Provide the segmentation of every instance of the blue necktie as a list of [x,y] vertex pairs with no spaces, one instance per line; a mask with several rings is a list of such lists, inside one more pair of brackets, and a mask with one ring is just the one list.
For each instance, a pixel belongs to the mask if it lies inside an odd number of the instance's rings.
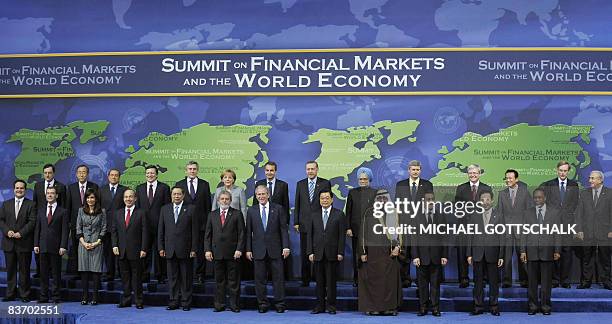
[[265,232],[267,228],[267,222],[266,207],[265,205],[262,205],[261,217],[264,230]]
[[272,197],[273,191],[272,181],[268,181],[268,185],[270,197],[271,195]]
[[560,197],[561,203],[563,203],[565,194],[566,193],[565,182],[566,181],[562,181],[561,183],[560,192]]
[[328,212],[329,211],[325,210],[323,216],[323,225],[325,231],[327,223],[329,217]]
[[416,200],[416,196],[417,190],[416,182],[412,182],[411,196],[411,200],[414,201]]
[[115,191],[115,187],[113,187],[115,186],[111,187],[111,193],[113,200],[114,198],[116,193]]
[[180,206],[176,205],[174,211],[174,216],[175,224],[177,223],[179,214],[179,207]]
[[315,185],[314,181],[309,181],[309,194],[310,202],[312,202],[314,197],[314,191]]

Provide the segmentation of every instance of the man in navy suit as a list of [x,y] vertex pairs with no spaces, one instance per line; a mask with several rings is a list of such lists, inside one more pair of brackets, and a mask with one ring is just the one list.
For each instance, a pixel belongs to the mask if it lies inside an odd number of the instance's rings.
[[85,205],[85,194],[88,189],[98,189],[98,185],[94,182],[88,181],[89,167],[83,164],[78,166],[77,165],[76,174],[77,182],[70,184],[67,188],[67,199],[66,208],[68,209],[70,217],[70,244],[68,266],[67,272],[71,274],[77,274],[78,266],[77,252],[79,245],[78,237],[76,235],[76,226],[78,210]]
[[49,271],[53,279],[51,287],[51,292],[54,303],[60,303],[61,269],[61,258],[67,251],[69,227],[69,216],[67,210],[59,205],[57,198],[57,188],[51,185],[46,191],[46,205],[39,201],[39,205],[34,237],[34,251],[39,257],[41,267],[39,303],[47,303],[49,300]]
[[26,185],[25,181],[19,179],[14,182],[14,191],[15,197],[4,202],[0,211],[0,228],[3,234],[1,247],[4,252],[7,272],[7,281],[6,296],[2,301],[8,301],[15,300],[16,296],[17,279],[19,279],[19,290],[20,296],[23,302],[29,302],[30,288],[30,266],[34,241],[34,234],[36,219],[36,215],[34,203],[25,197]]
[[[52,164],[45,164],[43,167],[43,179],[34,185],[33,201],[37,209],[47,210],[46,188],[51,187],[56,188],[57,198],[57,204],[61,207],[65,208],[66,200],[66,188],[64,184],[55,179],[55,166]],[[34,279],[40,276],[40,267],[39,254],[35,254],[36,272]]]
[[338,267],[339,262],[343,260],[344,254],[346,226],[346,218],[343,212],[338,209],[332,207],[333,199],[333,193],[330,191],[320,191],[319,198],[322,209],[313,213],[310,227],[308,231],[308,257],[310,261],[314,263],[316,281],[317,301],[317,305],[310,314],[317,314],[326,311],[330,314],[336,314],[336,287]]
[[163,206],[161,210],[158,229],[158,240],[159,256],[166,259],[169,285],[169,305],[166,310],[174,310],[179,308],[179,290],[180,292],[180,304],[184,311],[189,311],[192,303],[193,269],[193,260],[196,256],[196,252],[200,231],[197,225],[195,210],[195,206],[184,204],[184,198],[185,194],[182,188],[175,186],[171,190],[172,199],[172,203]]
[[[547,201],[547,205],[553,206],[562,211],[562,224],[575,224],[575,213],[579,199],[579,187],[577,181],[567,178],[571,167],[568,161],[560,161],[557,165],[557,177],[541,184],[540,187],[544,189]],[[560,285],[564,288],[570,288],[570,279],[573,255],[572,250],[577,251],[576,255],[580,257],[581,254],[578,248],[572,249],[573,237],[569,236],[564,236],[562,240],[561,255],[560,259],[554,262],[553,283],[553,288],[557,287]]]
[[[469,181],[459,185],[456,189],[455,202],[472,202],[476,203],[483,192],[493,192],[490,186],[484,183],[480,182],[481,170],[480,166],[473,164],[467,167],[467,171]],[[457,258],[458,278],[460,282],[459,288],[465,288],[469,286],[469,275],[466,250],[468,238],[464,236],[458,236],[457,241]],[[461,218],[457,218],[458,224],[467,224],[468,220],[468,216]]]
[[247,259],[254,262],[256,292],[259,312],[264,313],[268,311],[270,304],[266,296],[266,287],[268,268],[271,272],[274,290],[275,306],[278,313],[283,313],[286,309],[284,298],[284,281],[282,260],[287,258],[290,254],[287,223],[284,218],[285,213],[282,206],[269,202],[269,194],[267,186],[257,186],[255,192],[259,204],[249,207],[247,212],[246,233],[246,251]]
[[136,207],[145,211],[147,215],[148,219],[147,223],[149,227],[148,232],[150,236],[149,244],[151,245],[147,250],[147,255],[143,269],[143,282],[148,282],[150,277],[151,258],[153,259],[154,271],[158,283],[164,283],[166,279],[166,259],[160,257],[156,251],[159,251],[157,235],[161,209],[165,205],[171,202],[170,195],[170,189],[168,185],[158,180],[158,170],[156,166],[149,165],[145,169],[146,182],[137,186],[136,191],[137,198],[136,203]]
[[307,233],[310,223],[311,216],[314,211],[318,211],[321,207],[318,197],[319,193],[324,190],[331,190],[331,183],[326,179],[318,177],[318,163],[315,161],[308,161],[306,164],[306,170],[307,178],[301,180],[297,183],[296,190],[294,208],[294,229],[300,233],[300,246],[301,274],[302,286],[307,287],[312,278],[311,263],[308,259],[307,248]]
[[[421,163],[417,160],[413,160],[409,162],[408,168],[409,178],[397,182],[395,192],[396,200],[398,199],[415,202],[423,200],[426,193],[433,193],[433,184],[428,180],[420,178],[421,172]],[[402,286],[405,288],[410,287],[411,283],[410,268],[410,255],[408,255],[406,259],[399,258],[401,267],[400,273],[401,273]],[[405,219],[401,223],[407,223],[410,221]],[[406,251],[412,251],[409,247]]]
[[146,212],[142,209],[135,209],[136,195],[134,189],[127,189],[123,191],[123,197],[124,207],[115,210],[113,214],[113,220],[111,229],[112,241],[112,250],[114,254],[119,262],[123,291],[123,295],[121,301],[118,305],[119,308],[131,306],[131,296],[133,292],[135,296],[135,302],[137,309],[143,309],[142,268],[142,261],[146,256],[146,250],[149,245],[148,240],[149,238]]
[[108,184],[101,186],[100,190],[101,206],[106,210],[107,232],[103,239],[104,256],[107,272],[104,280],[111,281],[115,279],[115,269],[117,266],[116,258],[112,250],[112,235],[110,230],[113,226],[115,210],[123,208],[125,206],[123,196],[123,194],[127,187],[119,184],[121,174],[118,169],[113,168],[108,171],[107,177],[108,179]]
[[205,228],[208,216],[211,210],[211,193],[209,183],[205,180],[198,178],[199,166],[196,161],[189,161],[186,165],[186,178],[179,181],[174,185],[182,188],[186,194],[184,200],[186,204],[194,205],[195,208],[196,220],[200,229],[199,241],[197,251],[196,269],[197,283],[203,283],[206,273],[206,263],[203,252]]

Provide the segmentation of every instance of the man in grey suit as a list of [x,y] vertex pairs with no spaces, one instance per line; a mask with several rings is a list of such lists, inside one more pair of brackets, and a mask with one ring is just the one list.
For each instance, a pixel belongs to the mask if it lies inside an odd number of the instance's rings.
[[[535,234],[521,234],[520,255],[521,262],[527,264],[528,272],[528,315],[535,315],[539,308],[544,315],[551,315],[551,300],[553,265],[553,261],[559,260],[561,247],[561,236],[557,233],[547,234],[543,233]],[[535,207],[532,207],[525,211],[524,220],[524,224],[539,224],[544,226],[559,225],[561,221],[561,212],[553,206],[546,204],[546,199],[545,192],[542,188],[534,189],[533,196]],[[538,293],[538,283],[541,287],[541,294]],[[542,296],[538,304],[538,296]]]
[[582,278],[584,281],[576,288],[581,289],[590,288],[594,274],[594,266],[591,262],[597,252],[598,256],[598,260],[603,270],[599,277],[603,287],[612,291],[612,283],[610,279],[611,264],[610,257],[612,237],[612,191],[603,185],[604,175],[602,171],[591,171],[589,178],[589,182],[592,188],[585,189],[581,194],[576,212],[577,234],[577,238],[582,241]]
[[[497,208],[506,224],[523,224],[524,211],[533,206],[533,202],[526,184],[519,182],[519,175],[517,170],[510,169],[505,172],[505,180],[507,188],[499,192]],[[506,239],[506,251],[504,254],[504,265],[503,288],[508,288],[512,286],[512,261],[513,247],[516,251],[517,259],[519,258],[519,247],[520,239],[518,235],[509,235]],[[527,288],[527,273],[525,264],[518,262],[519,278],[521,287]]]

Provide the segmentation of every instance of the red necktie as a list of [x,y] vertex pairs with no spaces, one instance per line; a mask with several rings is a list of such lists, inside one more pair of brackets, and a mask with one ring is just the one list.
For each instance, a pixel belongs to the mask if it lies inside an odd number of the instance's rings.
[[226,216],[225,218],[225,215],[226,211],[224,210],[222,210],[221,213],[221,225],[224,226]]
[[148,192],[148,196],[149,204],[152,204],[154,194],[153,189],[153,184],[150,184]]
[[131,209],[129,208],[127,208],[127,214],[125,220],[125,226],[128,227],[131,215]]
[[52,205],[49,205],[49,211],[47,216],[48,220],[48,224],[50,224],[52,220]]
[[475,201],[477,200],[477,190],[476,185],[472,185],[472,200]]

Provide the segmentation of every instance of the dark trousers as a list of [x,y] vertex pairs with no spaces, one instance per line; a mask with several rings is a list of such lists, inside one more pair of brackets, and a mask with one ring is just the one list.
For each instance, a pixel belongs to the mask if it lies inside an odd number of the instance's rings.
[[553,283],[558,284],[569,284],[572,267],[573,251],[572,253],[573,248],[570,246],[561,246],[561,255],[560,259],[554,262],[553,279]]
[[136,305],[143,305],[142,269],[142,259],[131,260],[124,258],[118,260],[119,262],[120,272],[123,289],[123,293],[120,304],[128,306],[132,304],[132,292],[134,295]]
[[76,275],[78,272],[78,253],[79,241],[76,235],[76,229],[70,229],[70,235],[69,239],[70,245],[68,253],[68,262],[66,272],[70,274]]
[[595,257],[595,253],[597,253],[597,262],[601,267],[602,271],[599,275],[599,281],[604,284],[612,284],[610,279],[611,263],[611,247],[606,245],[608,243],[602,243],[601,245],[587,246],[582,246],[582,269],[583,273],[582,277],[586,283],[591,283],[595,273],[595,265],[591,260]]
[[337,274],[338,262],[336,258],[331,259],[324,256],[321,261],[315,261],[314,264],[316,283],[317,303],[317,308],[322,311],[324,310],[335,311],[336,309]]
[[[30,294],[30,265],[32,256],[32,252],[4,251],[6,263],[7,279],[7,284],[6,297],[11,298],[15,298],[16,294],[17,278],[19,283],[19,292],[21,298],[29,298]],[[19,273],[19,278],[16,277]]]
[[144,262],[142,279],[147,282],[150,278],[151,268],[153,268],[154,274],[157,280],[166,279],[167,275],[167,259],[159,256],[159,248],[157,242],[157,227],[149,229],[150,240],[150,244],[146,252],[147,253]]
[[514,249],[518,266],[519,280],[521,284],[527,282],[528,278],[526,266],[523,262],[520,261],[520,250],[518,244],[519,243],[517,238],[513,237],[512,241],[508,243],[508,246],[506,246],[506,252],[504,258],[504,262],[503,269],[504,267],[503,284],[512,284],[513,280],[512,274],[513,270],[512,256],[513,256],[512,250]]
[[38,254],[34,254],[35,266],[36,275],[39,276],[41,275],[41,271],[40,266],[41,268],[40,259],[40,255]]
[[300,232],[300,248],[301,270],[301,277],[302,283],[309,283],[313,279],[312,272],[312,263],[309,261],[307,253],[307,233],[303,232]]
[[228,260],[214,260],[214,272],[216,284],[216,289],[215,293],[214,306],[217,309],[221,309],[225,307],[226,295],[226,291],[229,295],[229,304],[230,308],[239,308],[240,286],[240,278],[241,268],[240,261],[232,259]]
[[353,232],[353,236],[351,240],[352,242],[352,254],[353,276],[353,282],[357,283],[358,281],[359,256],[359,240],[357,236]]
[[442,266],[431,263],[427,265],[421,264],[417,269],[417,277],[419,297],[419,305],[420,309],[426,309],[428,304],[430,304],[433,310],[439,310],[440,292],[440,273]]
[[55,300],[60,299],[61,277],[61,256],[56,253],[39,253],[39,261],[41,269],[40,276],[40,300],[47,300],[49,297],[49,289],[50,273],[53,279],[51,285],[51,297]]
[[286,308],[284,300],[285,294],[284,288],[283,263],[282,258],[272,259],[266,254],[266,257],[260,260],[254,260],[254,272],[257,300],[259,307],[268,308],[270,304],[266,295],[267,276],[268,270],[272,273],[272,280],[274,295],[275,306],[278,308]]
[[87,271],[81,272],[82,288],[83,288],[82,301],[86,301],[90,299],[88,298],[89,290],[89,280],[92,279],[93,281],[93,291],[92,300],[97,302],[99,299],[99,292],[98,294],[100,283],[100,273]]
[[[206,268],[207,262],[205,258],[205,254],[203,253],[197,253],[196,260],[196,268],[195,273],[197,277],[202,279],[203,280],[205,279],[206,275]],[[201,231],[199,236],[198,239],[198,251],[203,251],[204,241],[204,237],[205,233]]]
[[[174,307],[179,306],[179,299],[180,301],[180,306],[185,307],[191,307],[192,301],[193,271],[193,259],[189,258],[179,258],[175,257],[165,259],[167,262],[167,270],[169,286],[169,305]],[[180,293],[180,300],[179,297],[179,291]]]
[[527,264],[529,281],[528,279],[528,306],[530,311],[537,311],[540,307],[538,307],[538,282],[541,286],[541,307],[542,312],[551,312],[552,275],[553,271],[553,261],[528,261]]
[[487,274],[489,286],[489,302],[490,310],[497,310],[498,305],[499,287],[499,270],[496,263],[491,263],[483,261],[481,262],[473,262],[474,282],[473,295],[475,311],[484,310],[484,285],[485,273]]
[[107,277],[112,281],[115,277],[115,272],[117,265],[117,258],[112,251],[113,247],[112,241],[110,232],[103,237],[103,251],[106,268]]
[[457,260],[458,278],[460,283],[463,282],[469,282],[469,269],[467,261],[467,248],[462,241],[461,241],[457,247]]

